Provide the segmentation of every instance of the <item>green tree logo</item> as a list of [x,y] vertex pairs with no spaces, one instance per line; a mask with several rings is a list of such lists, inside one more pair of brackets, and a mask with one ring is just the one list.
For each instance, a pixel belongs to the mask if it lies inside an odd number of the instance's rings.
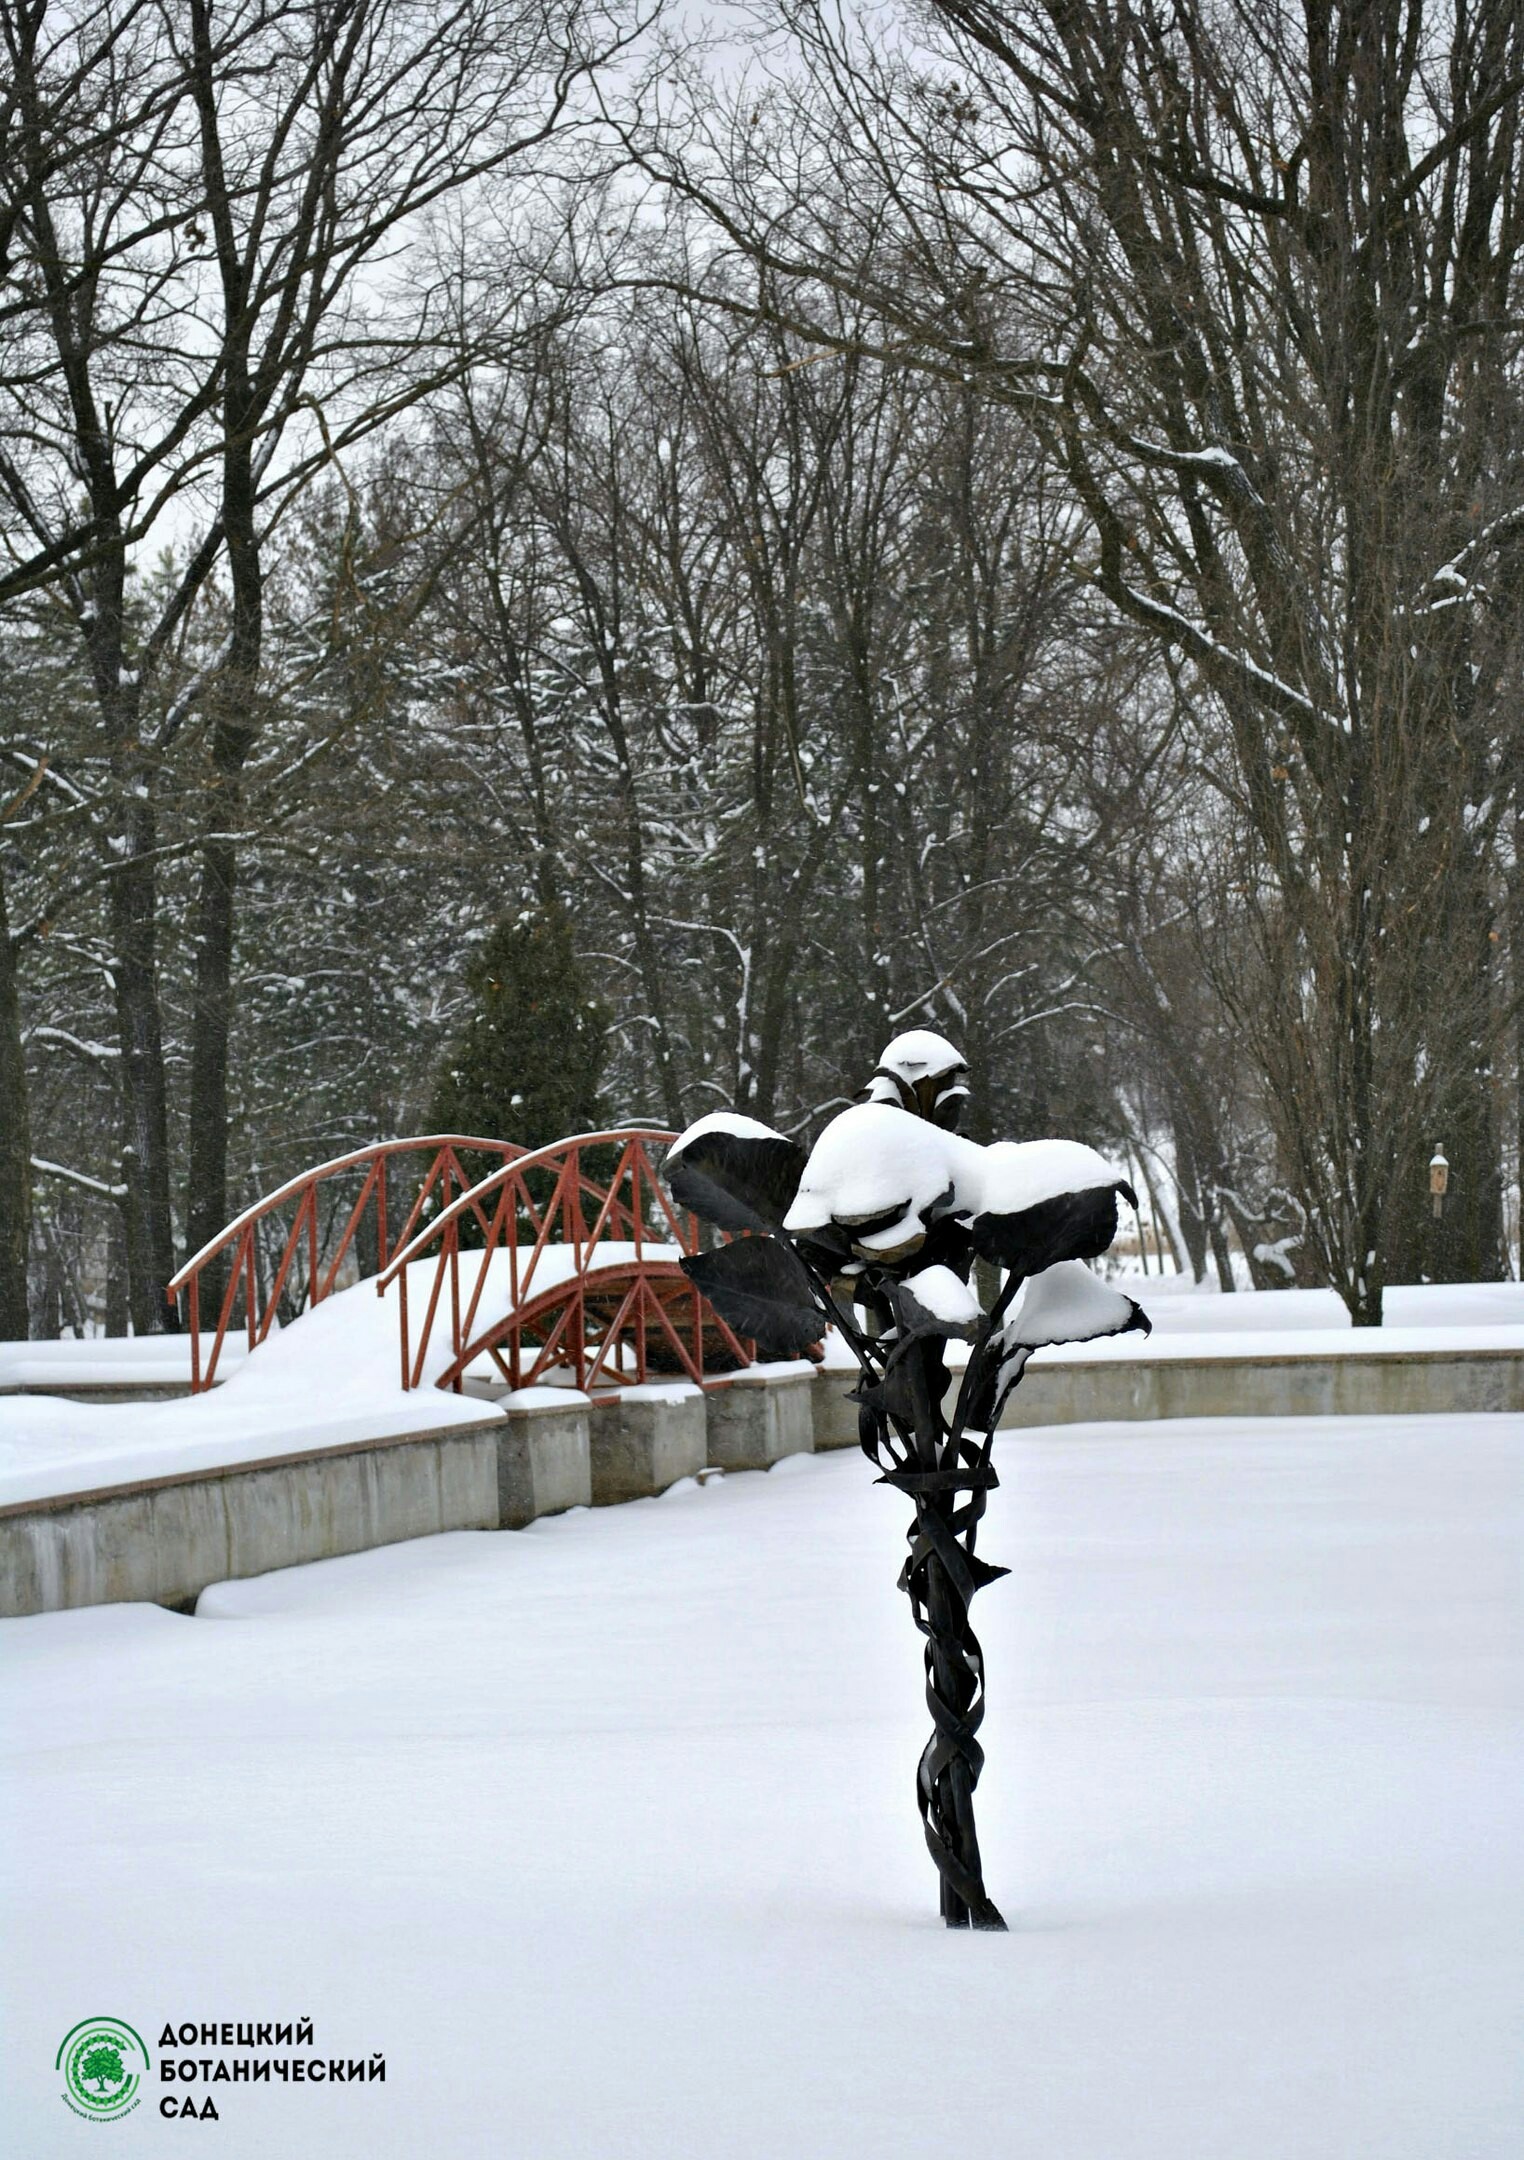
[[54,2064],[63,2077],[63,2097],[74,2113],[95,2120],[111,2120],[131,2112],[140,2102],[140,2088],[149,2071],[148,2053],[140,2036],[124,2021],[112,2018],[91,2018],[73,2027],[61,2044]]
[[120,2052],[115,2046],[101,2043],[93,2046],[80,2062],[80,2074],[85,2080],[94,2084],[103,2093],[108,2085],[115,2086],[121,2083],[126,2074]]

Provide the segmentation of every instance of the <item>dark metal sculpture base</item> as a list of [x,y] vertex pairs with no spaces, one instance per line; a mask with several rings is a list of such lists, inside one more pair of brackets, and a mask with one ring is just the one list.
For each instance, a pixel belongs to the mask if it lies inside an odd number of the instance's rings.
[[[984,1715],[984,1658],[968,1612],[976,1590],[1007,1572],[979,1560],[974,1543],[988,1493],[998,1482],[990,1457],[990,1434],[977,1443],[950,1429],[941,1409],[946,1373],[939,1340],[925,1338],[896,1345],[877,1378],[859,1390],[861,1445],[886,1482],[912,1497],[916,1515],[909,1534],[910,1551],[899,1578],[925,1642],[926,1695],[934,1729],[917,1769],[917,1797],[927,1844],[941,1877],[941,1911],[947,1926],[1002,1930],[1007,1925],[985,1889],[972,1800],[984,1761],[977,1735]],[[854,1347],[870,1373],[873,1345],[860,1340]],[[892,1399],[908,1416],[887,1408]]]

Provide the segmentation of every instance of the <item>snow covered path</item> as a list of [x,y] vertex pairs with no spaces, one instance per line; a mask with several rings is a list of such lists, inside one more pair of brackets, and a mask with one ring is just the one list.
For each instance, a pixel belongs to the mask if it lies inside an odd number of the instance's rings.
[[147,2105],[107,2133],[113,2153],[181,2150],[181,2126],[158,2117],[158,2035],[164,2022],[313,2018],[319,2056],[387,2056],[384,2085],[216,2084],[220,2121],[189,2140],[231,2155],[627,2160],[1514,2160],[1523,2120],[1524,1756],[1520,1712],[1524,1417],[1089,1427],[1003,1437],[984,1550],[1016,1570],[975,1608],[992,1675],[980,1814],[990,1886],[1014,1927],[1007,1938],[945,1934],[911,1796],[922,1733],[918,1641],[895,1589],[905,1509],[853,1454],[790,1458],[775,1470],[507,1534],[458,1534],[211,1590],[194,1621],[148,1607],[99,1608],[0,1623],[0,1852],[5,1904],[5,2151],[47,2160],[101,2143],[63,2107],[52,2062],[63,2033],[87,2015],[129,2018],[156,2056]]

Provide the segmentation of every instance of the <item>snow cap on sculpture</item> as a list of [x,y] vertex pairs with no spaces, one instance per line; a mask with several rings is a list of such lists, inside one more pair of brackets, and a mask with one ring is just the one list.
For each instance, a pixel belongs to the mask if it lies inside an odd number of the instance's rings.
[[796,1195],[782,1223],[787,1232],[860,1263],[894,1264],[919,1251],[933,1223],[942,1216],[963,1211],[961,1188],[971,1191],[977,1183],[982,1150],[974,1143],[886,1102],[858,1102],[832,1119],[821,1132],[803,1168]]
[[858,1097],[859,1102],[895,1105],[948,1131],[956,1130],[969,1096],[967,1063],[960,1052],[942,1036],[928,1029],[915,1029],[896,1036],[885,1046],[872,1077]]
[[826,1125],[804,1165],[796,1196],[783,1218],[784,1230],[822,1248],[834,1247],[855,1264],[895,1265],[917,1254],[937,1225],[949,1219],[965,1225],[974,1253],[1028,1276],[1064,1260],[1098,1258],[1116,1236],[1118,1197],[1137,1205],[1131,1186],[1097,1151],[1082,1143],[1058,1139],[980,1145],[921,1119],[903,1118],[887,1104],[868,1102],[853,1105]]
[[978,1256],[1029,1277],[1064,1261],[1096,1259],[1108,1249],[1117,1234],[1119,1198],[1136,1210],[1136,1194],[1126,1179],[1095,1150],[1082,1143],[1057,1138],[1023,1143],[997,1142],[982,1150],[981,1204],[969,1227]]

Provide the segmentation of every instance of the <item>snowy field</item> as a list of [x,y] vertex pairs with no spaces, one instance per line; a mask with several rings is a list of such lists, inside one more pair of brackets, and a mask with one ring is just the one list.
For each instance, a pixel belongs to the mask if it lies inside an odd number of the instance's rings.
[[[1353,1332],[1346,1307],[1332,1289],[1293,1289],[1222,1294],[1211,1281],[1198,1284],[1181,1275],[1145,1276],[1131,1269],[1112,1278],[1149,1309],[1157,1333],[1337,1331]],[[1396,1285],[1385,1290],[1383,1335],[1393,1329],[1507,1326],[1524,1327],[1524,1283],[1507,1281],[1490,1283]]]
[[[32,1387],[43,1388],[60,1385],[108,1387],[122,1385],[188,1387],[191,1379],[190,1335],[112,1336],[0,1342],[0,1391]],[[224,1340],[219,1369],[223,1378],[243,1362],[247,1347],[244,1338],[232,1334]],[[203,1360],[210,1360],[216,1335],[203,1331],[201,1345]]]
[[1382,1328],[1355,1330],[1342,1301],[1333,1290],[1239,1291],[1229,1295],[1177,1276],[1158,1278],[1129,1273],[1113,1279],[1146,1309],[1154,1325],[1149,1338],[1127,1335],[1038,1351],[1033,1362],[1285,1356],[1358,1356],[1410,1352],[1524,1349],[1524,1284],[1512,1282],[1477,1284],[1394,1286],[1385,1291]]
[[[16,2160],[213,2147],[224,2156],[570,2160],[1515,2160],[1524,2139],[1524,1758],[1520,1714],[1524,1417],[1089,1427],[1003,1438],[984,1549],[1016,1570],[977,1602],[991,1678],[981,1819],[990,1887],[1013,1925],[1006,1938],[944,1933],[910,1788],[923,1732],[917,1639],[895,1588],[905,1510],[854,1453],[815,1458],[509,1534],[459,1534],[208,1590],[194,1619],[136,1605],[0,1622],[0,1851],[5,1913],[5,2152]],[[387,2056],[384,2085],[216,2085],[220,2122],[186,2139],[149,2104],[99,2137],[64,2108],[52,2060],[71,2025],[110,2012],[156,2043],[164,2022],[313,2018],[319,2055]]]
[[[1386,1347],[1404,1344],[1462,1347],[1462,1335],[1475,1335],[1479,1347],[1490,1347],[1501,1329],[1518,1329],[1517,1341],[1524,1345],[1524,1282],[1400,1285],[1386,1288],[1381,1330],[1353,1330],[1344,1302],[1330,1289],[1220,1292],[1212,1283],[1197,1284],[1178,1275],[1146,1276],[1130,1271],[1112,1278],[1147,1309],[1155,1327],[1143,1354],[1181,1354],[1183,1338],[1190,1338],[1188,1355],[1210,1348],[1200,1338],[1248,1335],[1255,1339],[1240,1346],[1245,1354],[1259,1354],[1292,1338],[1317,1337],[1304,1347],[1321,1354],[1337,1348]],[[1120,1347],[1118,1343],[1084,1345],[1067,1354],[1086,1357]],[[1046,1350],[1037,1354],[1046,1360],[1066,1353]]]

